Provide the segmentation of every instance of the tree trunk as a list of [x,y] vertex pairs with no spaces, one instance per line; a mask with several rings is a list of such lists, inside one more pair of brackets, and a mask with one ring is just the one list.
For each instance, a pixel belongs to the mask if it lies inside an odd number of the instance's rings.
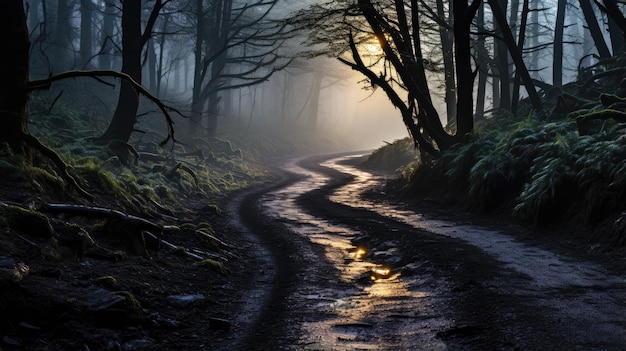
[[214,30],[214,36],[211,45],[213,52],[221,52],[215,59],[212,64],[211,71],[211,81],[209,89],[210,93],[208,97],[207,131],[209,135],[214,136],[217,132],[217,128],[218,118],[220,113],[219,106],[221,99],[219,95],[219,86],[224,83],[223,79],[219,78],[224,72],[227,60],[228,50],[223,50],[227,43],[231,28],[231,24],[232,0],[220,0],[217,13],[217,18]]
[[[490,68],[490,64],[484,36],[480,36],[477,43],[476,48],[478,71],[478,80],[476,104],[475,115],[475,119],[480,119],[484,116],[486,92],[486,87],[488,72]],[[485,31],[484,16],[484,6],[481,6],[477,14],[477,26],[479,31]]]
[[203,63],[203,47],[205,27],[204,20],[203,0],[196,0],[196,7],[195,11],[196,17],[195,47],[194,52],[194,71],[192,92],[191,113],[188,131],[191,136],[197,133],[198,128],[201,124],[204,105],[204,100],[201,101],[201,96],[203,84],[202,73],[204,61]]
[[471,48],[470,29],[474,15],[469,13],[467,0],[454,0],[453,5],[454,21],[455,57],[457,77],[457,106],[456,111],[457,131],[455,137],[455,142],[462,142],[466,140],[467,136],[473,132],[474,123],[473,108],[473,99],[474,75],[472,71],[471,60]]
[[311,132],[315,132],[318,124],[319,114],[319,109],[321,90],[321,84],[324,77],[322,73],[316,73],[313,78],[312,93],[309,102],[309,113],[307,121],[308,131]]
[[611,54],[605,41],[593,9],[589,0],[579,0],[579,3],[589,30],[593,40],[595,44],[596,49],[601,60],[607,59],[611,57]]
[[562,87],[563,69],[563,39],[564,29],[565,13],[567,0],[558,0],[557,8],[555,29],[554,34],[553,45],[553,86],[558,87]]
[[[142,49],[141,18],[141,0],[127,0],[123,1],[122,24],[122,72],[127,74],[138,83],[141,83],[141,53]],[[108,128],[100,138],[101,140],[106,141],[115,140],[128,141],[133,131],[137,118],[137,113],[139,101],[138,94],[131,84],[122,80],[119,96],[118,103],[112,120]]]
[[[439,28],[440,39],[442,44],[442,53],[444,66],[445,82],[445,98],[447,114],[447,124],[456,119],[456,106],[457,102],[456,89],[454,61],[454,49],[453,44],[454,32],[447,27],[440,25]],[[450,25],[449,20],[450,16],[446,16],[444,8],[443,0],[436,0],[437,9],[437,13],[441,20],[444,21]],[[452,3],[449,3],[449,10],[452,14]]]
[[30,93],[29,86],[29,54],[30,46],[29,33],[26,21],[26,17],[22,0],[4,0],[0,15],[0,43],[11,55],[0,55],[0,142],[5,142],[17,153],[25,154],[27,150],[34,150],[51,160],[58,168],[60,176],[87,198],[92,197],[82,189],[68,171],[68,167],[58,154],[43,144],[35,137],[29,134],[27,127],[28,119],[28,101]]
[[27,84],[29,80],[29,49],[30,45],[28,29],[22,0],[5,0],[0,11],[0,42],[9,54],[0,55],[0,142],[7,142],[12,146],[17,146],[21,143],[23,135],[27,134],[28,110],[28,95]]
[[91,0],[82,0],[80,9],[81,15],[80,49],[80,60],[81,68],[86,69],[92,57],[92,22],[93,4]]
[[69,69],[74,63],[68,47],[72,41],[71,34],[71,27],[69,21],[69,11],[68,0],[58,0],[57,5],[56,24],[54,34],[54,43],[51,57],[54,58],[52,67],[53,73],[58,73]]
[[157,88],[157,56],[155,51],[154,40],[148,40],[147,51],[147,67],[146,67],[148,82],[149,89],[151,93],[156,94]]
[[[518,47],[521,53],[523,52],[526,35],[526,29],[528,20],[529,8],[529,0],[524,0],[523,3],[520,27],[518,38]],[[518,70],[516,70],[513,86],[513,98],[512,103],[511,110],[514,115],[517,114],[518,107],[520,98],[520,84],[521,78]]]
[[[42,7],[43,2],[37,1],[30,1],[28,4],[28,27],[29,29],[34,31],[37,26],[40,22],[39,15],[39,9],[41,5]],[[41,31],[41,29],[38,30]]]
[[512,28],[510,28],[514,37],[518,36],[519,31],[523,29],[518,23],[519,0],[511,0],[510,5],[510,12],[509,23],[511,27]]
[[165,16],[163,20],[162,25],[160,39],[160,46],[159,53],[158,66],[156,76],[157,81],[156,84],[156,96],[160,98],[162,89],[161,88],[162,80],[164,79],[163,72],[163,65],[165,41],[169,16]]
[[528,93],[533,108],[538,111],[542,111],[542,104],[525,64],[522,57],[521,52],[517,46],[506,22],[506,18],[497,0],[487,0],[491,8],[495,18],[503,32],[503,40],[506,44],[517,69]]
[[103,22],[101,36],[101,52],[98,59],[100,69],[112,69],[113,67],[112,61],[113,41],[113,33],[115,18],[115,4],[111,1],[104,1],[105,7],[103,17]]
[[[530,46],[533,48],[537,48],[539,45],[539,36],[540,38],[539,29],[539,9],[542,1],[536,1],[534,8],[531,14],[531,25],[529,26],[531,43]],[[539,68],[539,56],[536,51],[532,55],[531,62],[529,66],[531,76],[536,79],[540,79]]]
[[[497,74],[499,78],[500,86],[500,101],[499,108],[510,111],[511,104],[510,79],[509,56],[507,48],[507,44],[501,39],[505,30],[509,29],[508,27],[504,28],[500,22],[494,19],[496,29],[497,37],[495,40],[496,49],[494,55],[494,59],[496,63],[497,70]],[[505,12],[508,4],[507,0],[498,0],[498,6]]]
[[612,43],[613,55],[616,56],[620,55],[624,50],[624,42],[626,34],[626,19],[618,5],[618,2],[615,0],[605,0],[603,1],[609,21],[609,30],[611,42]]

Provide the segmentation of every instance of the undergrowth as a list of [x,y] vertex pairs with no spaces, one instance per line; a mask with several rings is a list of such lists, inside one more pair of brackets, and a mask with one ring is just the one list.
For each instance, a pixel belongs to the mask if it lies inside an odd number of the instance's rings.
[[[98,143],[96,138],[103,132],[109,122],[116,99],[115,91],[103,95],[100,86],[84,81],[78,81],[73,84],[61,84],[47,94],[33,94],[29,107],[31,115],[29,130],[62,157],[81,186],[96,197],[93,201],[87,201],[74,194],[74,200],[88,203],[113,202],[120,207],[134,213],[140,213],[185,211],[189,199],[202,199],[204,206],[219,210],[221,201],[231,193],[270,181],[272,177],[267,166],[272,158],[287,154],[329,151],[341,144],[328,135],[306,135],[305,131],[280,135],[259,135],[251,132],[244,135],[224,131],[216,137],[200,135],[194,137],[184,136],[185,123],[176,127],[180,142],[162,147],[158,144],[165,139],[162,117],[150,112],[153,106],[141,106],[142,113],[136,127],[139,132],[134,134],[129,143],[113,142],[103,145]],[[0,147],[0,170],[22,187],[40,194],[67,195],[71,188],[66,186],[54,166],[42,157],[35,156],[38,160],[29,160],[15,156],[8,147]]]
[[[504,212],[536,226],[554,225],[565,222],[593,226],[606,222],[621,223],[626,207],[626,125],[611,118],[597,119],[591,128],[587,125],[581,128],[578,110],[568,114],[547,119],[532,116],[520,121],[512,121],[508,116],[493,116],[488,126],[479,125],[471,142],[444,152],[440,159],[420,165],[415,163],[407,166],[402,174],[405,192],[421,197],[432,196],[482,212]],[[612,240],[626,246],[626,232],[612,228],[613,235]],[[603,107],[599,104],[594,108],[601,113]]]
[[575,210],[585,224],[597,223],[610,215],[623,210],[626,191],[626,142],[625,125],[611,120],[605,121],[598,132],[587,135],[580,135],[575,122],[570,120],[542,123],[536,119],[530,118],[517,123],[514,129],[477,137],[470,143],[448,151],[437,161],[418,167],[408,167],[403,176],[407,184],[407,189],[415,194],[446,196],[473,209],[485,212],[507,207],[517,217],[537,225],[558,221],[561,217]]

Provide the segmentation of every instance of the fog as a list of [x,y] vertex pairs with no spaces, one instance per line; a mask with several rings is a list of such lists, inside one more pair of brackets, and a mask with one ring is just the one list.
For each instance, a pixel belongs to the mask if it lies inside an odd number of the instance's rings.
[[[234,129],[241,133],[293,133],[294,131],[321,134],[332,138],[349,149],[372,149],[401,138],[408,136],[406,128],[402,122],[400,115],[393,107],[383,92],[379,90],[366,89],[361,82],[362,78],[348,69],[337,64],[335,60],[327,58],[315,59],[316,64],[332,67],[338,72],[325,71],[321,76],[317,73],[304,73],[296,74],[290,69],[275,75],[267,82],[249,89],[243,89],[237,92],[235,98],[243,101],[240,107],[236,101],[230,100],[235,105],[227,109],[232,112],[222,120],[222,130]],[[319,97],[315,92],[317,79],[319,86]]]
[[[200,19],[195,8],[185,1],[172,1],[160,11],[152,28],[152,34],[141,52],[141,75],[132,76],[157,97],[182,113],[176,117],[175,130],[179,138],[190,136],[244,137],[264,135],[274,138],[285,136],[331,140],[336,148],[357,149],[372,149],[408,135],[398,113],[381,91],[366,89],[361,76],[333,58],[323,57],[308,59],[298,56],[307,48],[304,44],[306,33],[294,37],[287,28],[280,28],[273,20],[282,19],[312,3],[308,1],[276,1],[235,0],[198,2],[206,7],[201,30],[198,26]],[[31,78],[38,79],[60,72],[78,69],[109,69],[121,71],[123,43],[122,6],[114,6],[102,0],[81,1],[25,1],[31,35]],[[57,84],[51,91],[40,96],[51,104],[60,92],[75,89],[73,94],[61,94],[57,102],[82,110],[91,110],[88,114],[100,118],[91,125],[97,128],[95,135],[103,132],[118,103],[119,80],[105,79],[116,87],[81,81]],[[142,98],[137,112],[139,129],[163,133],[167,130],[161,114],[153,104]],[[148,16],[153,9],[154,2],[143,2],[142,23],[142,31],[147,30]],[[213,15],[219,11],[230,11],[230,23]]]
[[[177,118],[176,131],[179,136],[189,134],[193,137],[234,135],[245,136],[264,134],[274,137],[281,135],[315,136],[344,142],[346,148],[372,148],[408,135],[400,116],[381,90],[367,89],[362,76],[333,58],[321,57],[311,60],[301,57],[301,52],[308,49],[305,43],[306,32],[296,36],[275,20],[287,18],[295,11],[309,5],[315,1],[275,0],[222,0],[193,2],[173,0],[159,11],[147,40],[136,60],[141,61],[141,73],[132,76],[157,97],[179,110],[184,117]],[[124,8],[101,0],[87,0],[80,2],[65,0],[25,1],[31,37],[31,78],[37,79],[68,70],[81,69],[105,69],[122,70],[123,28],[121,17]],[[578,12],[570,10],[567,15],[564,82],[574,79],[579,59],[589,53],[587,35]],[[79,91],[96,96],[76,98],[66,93],[59,101],[74,105],[93,100],[104,106],[102,114],[111,114],[115,109],[118,90],[91,88]],[[550,57],[537,50],[531,65],[533,77],[545,81],[551,80]],[[435,67],[429,83],[435,104],[445,125],[445,108],[441,94],[442,84],[441,67]],[[432,31],[423,44],[424,55],[437,65],[441,66],[441,48]],[[140,124],[164,128],[153,106],[142,99],[138,114],[153,117],[140,119]],[[144,31],[155,2],[144,1],[141,13],[135,20],[141,23]],[[549,48],[551,34],[540,32],[530,39],[532,46]],[[554,10],[549,7],[534,20],[544,23],[553,22]],[[486,110],[496,104],[488,91]],[[493,55],[493,43],[487,42],[487,55]],[[54,100],[58,91],[52,90],[48,98]],[[345,45],[346,37],[333,42]],[[94,124],[105,129],[106,123]],[[575,38],[585,38],[583,45]],[[196,5],[204,7],[198,12]]]

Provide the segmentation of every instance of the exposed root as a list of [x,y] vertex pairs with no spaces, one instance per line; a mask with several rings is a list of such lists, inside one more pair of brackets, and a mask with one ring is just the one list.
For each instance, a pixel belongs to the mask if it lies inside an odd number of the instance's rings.
[[24,132],[20,139],[26,143],[29,146],[51,160],[60,171],[62,178],[71,186],[78,191],[79,194],[91,200],[93,196],[81,187],[73,176],[69,172],[69,167],[55,151],[43,144],[39,139],[32,135]]

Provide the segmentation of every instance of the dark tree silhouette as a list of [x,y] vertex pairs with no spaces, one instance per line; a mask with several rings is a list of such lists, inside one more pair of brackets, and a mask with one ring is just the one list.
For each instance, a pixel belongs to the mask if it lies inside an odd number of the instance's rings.
[[557,7],[556,21],[554,35],[553,64],[553,80],[552,84],[556,87],[561,87],[563,84],[562,80],[563,76],[563,40],[565,20],[566,0],[558,0]]
[[88,195],[85,191],[80,188],[68,171],[68,167],[55,152],[43,144],[35,137],[29,133],[27,128],[28,118],[28,103],[31,89],[29,85],[29,66],[30,60],[29,53],[30,45],[29,34],[22,0],[8,0],[3,3],[3,7],[0,13],[0,43],[6,51],[0,58],[0,142],[8,144],[15,153],[25,154],[32,150],[37,151],[47,157],[59,168],[61,176],[83,194]]
[[32,91],[49,88],[53,82],[69,78],[82,77],[95,77],[105,76],[119,78],[138,94],[140,93],[156,103],[166,117],[169,126],[168,137],[163,143],[174,138],[173,123],[168,111],[177,111],[165,105],[134,80],[127,74],[114,71],[69,71],[40,80],[30,81],[29,75],[30,47],[29,34],[22,0],[7,0],[3,5],[3,11],[0,11],[0,42],[11,55],[0,55],[0,111],[0,143],[6,143],[14,152],[25,155],[34,150],[51,160],[59,170],[62,177],[80,193],[87,197],[91,196],[81,188],[69,172],[69,167],[56,152],[46,146],[38,139],[29,133],[27,126],[29,118],[28,109],[28,101]]
[[601,60],[607,59],[611,57],[611,54],[604,40],[604,37],[600,28],[590,1],[591,0],[579,0],[579,3],[584,16],[584,18]]
[[[400,0],[381,2],[375,2],[368,0],[359,0],[356,7],[347,2],[327,3],[302,12],[297,18],[305,21],[303,26],[314,31],[313,45],[326,39],[333,42],[326,53],[337,50],[337,55],[341,55],[342,50],[334,46],[346,39],[342,35],[348,35],[348,44],[351,60],[339,56],[340,61],[364,75],[373,85],[382,89],[395,107],[400,111],[403,121],[413,138],[415,143],[423,152],[434,156],[458,143],[464,142],[473,130],[473,97],[474,75],[472,63],[470,38],[472,22],[482,1],[476,0],[469,4],[464,0],[455,0],[452,5],[452,12],[454,55],[454,69],[447,70],[450,74],[454,73],[456,99],[455,116],[456,133],[450,133],[444,127],[432,98],[426,73],[428,62],[422,48],[421,12],[424,11],[422,2],[415,0],[408,2]],[[365,63],[358,47],[362,41],[366,41],[373,36],[376,38],[382,51],[384,72],[376,73],[379,68]],[[445,21],[437,18],[436,21],[443,26],[448,26]],[[328,25],[329,17],[333,23]],[[362,18],[367,26],[363,27]]]
[[[142,73],[141,56],[143,48],[152,35],[154,25],[161,10],[171,0],[156,0],[142,33],[142,0],[124,0],[122,10],[122,72],[128,75],[140,85],[142,81]],[[137,119],[137,112],[139,104],[139,96],[137,92],[129,82],[123,80],[120,90],[118,103],[112,119],[107,129],[100,138],[101,141],[119,140],[127,142],[134,130]]]
[[276,7],[278,0],[258,0],[243,2],[228,0],[219,0],[213,1],[195,0],[195,12],[191,15],[196,26],[195,50],[194,55],[195,61],[190,134],[194,134],[201,130],[197,127],[205,122],[207,134],[212,135],[216,133],[221,99],[220,92],[252,86],[265,82],[275,73],[285,68],[291,63],[291,59],[282,53],[280,49],[284,42],[292,36],[284,22],[272,20],[272,14]]

